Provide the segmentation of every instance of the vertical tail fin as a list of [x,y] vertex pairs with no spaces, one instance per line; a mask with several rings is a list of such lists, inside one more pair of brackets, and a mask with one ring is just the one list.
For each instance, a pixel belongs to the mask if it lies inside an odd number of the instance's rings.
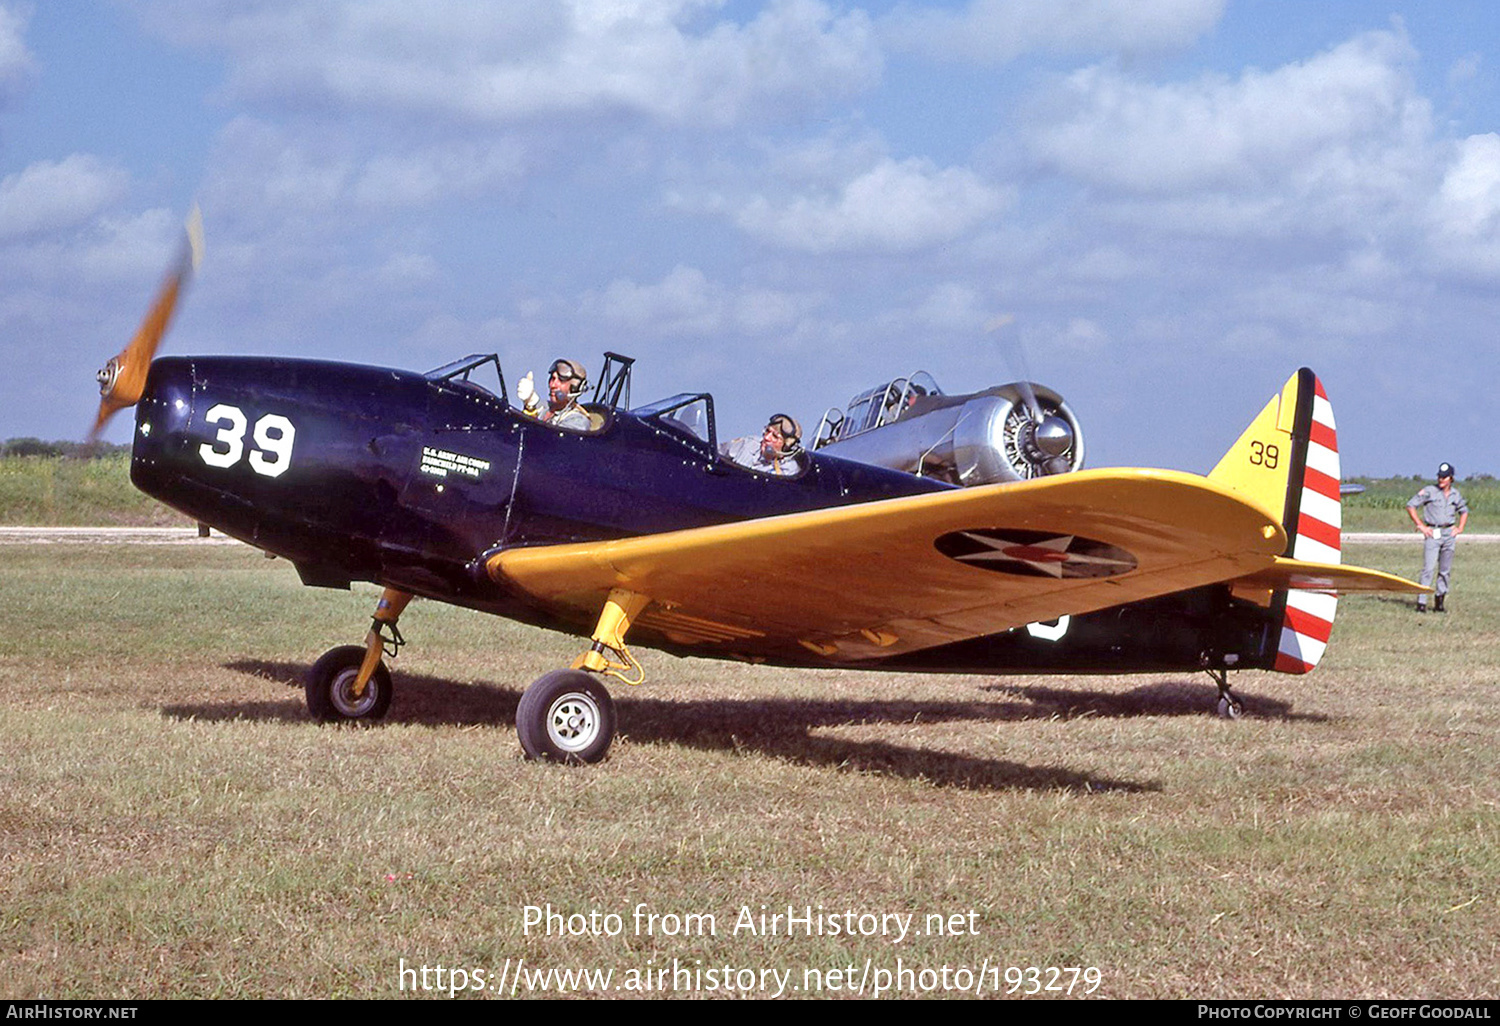
[[[1321,383],[1310,369],[1302,368],[1289,379],[1209,474],[1210,479],[1235,489],[1271,511],[1280,510],[1289,541],[1285,556],[1312,562],[1334,564],[1341,562],[1340,462],[1332,407]],[[1337,603],[1336,595],[1300,590],[1274,592],[1268,612],[1281,620],[1276,656],[1269,668],[1288,673],[1306,673],[1316,666],[1329,640]]]

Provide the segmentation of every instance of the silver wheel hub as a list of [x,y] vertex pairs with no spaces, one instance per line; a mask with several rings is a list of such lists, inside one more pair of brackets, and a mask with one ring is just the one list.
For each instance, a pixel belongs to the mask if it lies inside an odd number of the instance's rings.
[[561,750],[569,753],[583,750],[595,741],[599,734],[601,717],[598,705],[592,697],[580,692],[571,692],[559,697],[548,710],[547,721],[548,738]]
[[369,713],[376,703],[378,690],[373,676],[358,696],[354,695],[354,686],[358,678],[358,667],[344,669],[335,677],[330,696],[332,704],[341,715],[353,719],[361,718]]

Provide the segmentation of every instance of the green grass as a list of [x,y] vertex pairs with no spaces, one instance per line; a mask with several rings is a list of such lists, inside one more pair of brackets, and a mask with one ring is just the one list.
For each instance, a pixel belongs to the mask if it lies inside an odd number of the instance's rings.
[[[1414,617],[1408,603],[1381,597],[1346,598],[1325,664],[1306,678],[1247,672],[1235,679],[1250,714],[1234,724],[1213,718],[1207,677],[990,678],[789,671],[641,654],[651,679],[640,689],[616,688],[623,734],[606,764],[572,769],[522,761],[511,720],[523,684],[575,656],[578,641],[431,603],[415,603],[401,623],[411,643],[394,665],[397,694],[385,725],[369,730],[320,728],[307,720],[297,681],[323,648],[360,640],[376,595],[301,589],[290,566],[237,546],[0,546],[9,613],[0,652],[0,974],[9,997],[399,997],[398,965],[501,969],[509,958],[539,968],[670,968],[671,961],[734,968],[818,969],[1013,965],[1096,965],[1109,997],[1493,997],[1500,955],[1497,683],[1500,678],[1500,545],[1461,544],[1451,614]],[[974,912],[978,935],[879,938],[734,936],[740,906],[914,914]],[[526,935],[522,907],[550,903],[557,911],[619,913],[627,928],[621,937]],[[629,927],[637,902],[658,913],[714,913],[717,937],[636,936]],[[1412,575],[1421,559],[1416,544],[1352,547],[1350,560]]]
[[119,453],[93,458],[45,456],[0,456],[0,524],[20,526],[102,526],[187,525],[189,520],[136,490],[129,481],[129,453]]

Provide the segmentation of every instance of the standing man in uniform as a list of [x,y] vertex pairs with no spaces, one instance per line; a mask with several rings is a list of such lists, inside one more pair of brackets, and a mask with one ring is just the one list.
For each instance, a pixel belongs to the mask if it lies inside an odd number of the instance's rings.
[[[1464,530],[1468,515],[1467,504],[1459,491],[1453,484],[1455,472],[1451,464],[1444,462],[1438,467],[1437,484],[1423,487],[1407,504],[1407,512],[1424,537],[1424,563],[1419,582],[1423,586],[1432,585],[1435,571],[1436,575],[1434,610],[1444,613],[1456,538]],[[1426,595],[1417,599],[1417,613],[1426,613]]]

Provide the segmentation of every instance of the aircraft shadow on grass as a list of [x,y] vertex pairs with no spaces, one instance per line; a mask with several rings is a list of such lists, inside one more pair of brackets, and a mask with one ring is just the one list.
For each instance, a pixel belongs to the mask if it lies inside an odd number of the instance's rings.
[[[1126,692],[1094,691],[1001,683],[980,686],[983,691],[1011,695],[1031,702],[1031,714],[1023,718],[1111,718],[1189,716],[1207,715],[1213,710],[1215,692],[1214,687],[1184,680],[1168,680],[1149,683]],[[1316,713],[1293,713],[1291,703],[1262,696],[1248,696],[1239,691],[1244,703],[1244,717],[1251,719],[1273,719],[1304,722],[1326,722],[1330,717]]]
[[[981,685],[981,690],[1014,700],[925,702],[901,699],[860,701],[782,699],[669,701],[626,694],[621,701],[622,719],[632,740],[645,743],[662,742],[713,751],[754,751],[803,764],[926,780],[939,785],[970,789],[1053,788],[1081,791],[1159,792],[1159,783],[1109,779],[1062,768],[1040,767],[893,744],[814,735],[817,727],[952,722],[1018,722],[1041,719],[1114,718],[1210,715],[1213,687],[1177,679],[1149,684],[1123,693],[1000,683]],[[513,726],[521,691],[480,683],[462,683],[441,677],[402,673],[387,720],[397,724]],[[301,701],[290,697],[278,700],[238,700],[165,706],[163,714],[182,719],[305,722],[308,715]],[[297,662],[240,659],[224,668],[282,686],[302,688],[308,668]],[[1246,703],[1248,718],[1322,722],[1325,715],[1292,713],[1290,703],[1252,695]]]
[[1391,606],[1410,611],[1416,606],[1416,602],[1409,596],[1401,595],[1372,595],[1363,597],[1368,601],[1387,606]]

